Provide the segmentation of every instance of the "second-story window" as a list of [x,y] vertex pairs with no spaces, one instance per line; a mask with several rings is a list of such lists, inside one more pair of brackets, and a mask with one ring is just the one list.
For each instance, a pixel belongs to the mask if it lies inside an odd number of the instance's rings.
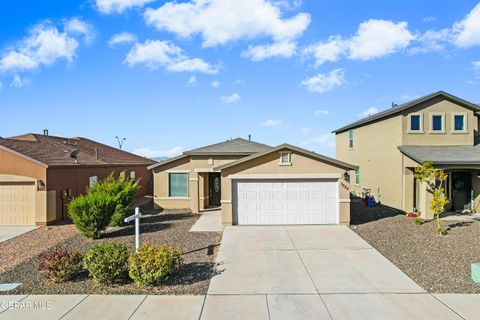
[[465,122],[465,115],[461,114],[456,114],[454,115],[453,116],[453,130],[458,132],[462,132],[466,131]]
[[349,148],[353,148],[354,146],[353,134],[353,130],[350,130],[349,133]]
[[413,132],[418,132],[422,131],[421,115],[417,114],[413,114],[415,115],[410,115],[410,131]]
[[443,115],[434,114],[433,116],[432,114],[431,125],[431,131],[436,132],[440,132],[444,131],[444,124]]

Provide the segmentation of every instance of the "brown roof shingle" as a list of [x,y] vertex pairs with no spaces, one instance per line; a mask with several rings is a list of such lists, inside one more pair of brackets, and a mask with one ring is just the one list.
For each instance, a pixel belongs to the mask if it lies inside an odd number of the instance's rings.
[[[115,148],[111,147],[83,137],[68,138],[29,133],[25,135],[3,139],[0,138],[0,146],[25,156],[48,166],[58,166],[99,165],[150,165],[156,162],[149,159]],[[68,155],[76,149],[80,150],[77,157],[78,164]],[[96,151],[98,149],[98,158]]]

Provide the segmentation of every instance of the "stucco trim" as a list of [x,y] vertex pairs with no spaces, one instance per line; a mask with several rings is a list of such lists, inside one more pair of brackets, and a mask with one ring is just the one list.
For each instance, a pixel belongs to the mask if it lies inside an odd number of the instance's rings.
[[165,170],[167,171],[163,171],[166,173],[190,173],[190,170]]
[[198,173],[202,173],[217,172],[221,172],[218,170],[214,170],[214,168],[196,168],[194,171],[194,172]]
[[228,199],[224,199],[226,200],[220,200],[220,203],[223,204],[231,204],[232,202],[232,200]]
[[21,158],[34,163],[42,167],[47,168],[48,168],[48,165],[32,158],[27,156],[23,154],[8,148],[4,146],[0,145],[0,150],[2,150],[10,153]]
[[338,202],[341,203],[350,203],[351,201],[351,199],[339,199]]
[[154,196],[155,199],[162,200],[190,200],[190,197],[164,197]]
[[330,174],[239,174],[229,175],[228,178],[233,179],[243,179],[241,180],[248,179],[340,179],[342,175],[339,173],[332,173]]
[[282,144],[270,150],[260,153],[255,154],[248,157],[239,159],[239,160],[222,165],[215,168],[217,170],[221,170],[227,168],[233,167],[238,165],[252,160],[266,155],[272,153],[280,151],[284,149],[297,152],[297,153],[309,156],[319,161],[325,162],[341,168],[353,170],[357,168],[357,166],[335,159],[326,156],[298,147],[288,144]]

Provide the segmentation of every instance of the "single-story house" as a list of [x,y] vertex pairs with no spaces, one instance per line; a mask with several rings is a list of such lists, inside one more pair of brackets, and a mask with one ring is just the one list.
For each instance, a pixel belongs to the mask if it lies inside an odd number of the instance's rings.
[[185,208],[197,213],[213,206],[222,210],[222,224],[227,225],[276,225],[299,224],[349,224],[350,218],[349,172],[357,167],[289,144],[284,144],[274,147],[241,138],[238,138],[184,152],[180,156],[149,166],[153,170],[154,188],[154,203],[161,208]]
[[87,187],[104,178],[112,172],[119,174],[123,172],[129,177],[141,180],[141,186],[138,197],[151,194],[151,172],[146,168],[156,162],[82,137],[69,138],[50,136],[46,130],[43,135],[31,133],[10,138],[0,139],[0,225],[47,225],[65,219],[67,215],[67,204],[74,197],[85,192]]

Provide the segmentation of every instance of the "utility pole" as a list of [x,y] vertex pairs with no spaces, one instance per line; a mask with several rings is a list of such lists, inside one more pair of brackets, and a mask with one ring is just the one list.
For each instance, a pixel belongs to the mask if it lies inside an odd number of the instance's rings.
[[117,136],[115,137],[117,140],[120,151],[122,148],[123,144],[126,139],[125,137],[121,138],[120,138]]

